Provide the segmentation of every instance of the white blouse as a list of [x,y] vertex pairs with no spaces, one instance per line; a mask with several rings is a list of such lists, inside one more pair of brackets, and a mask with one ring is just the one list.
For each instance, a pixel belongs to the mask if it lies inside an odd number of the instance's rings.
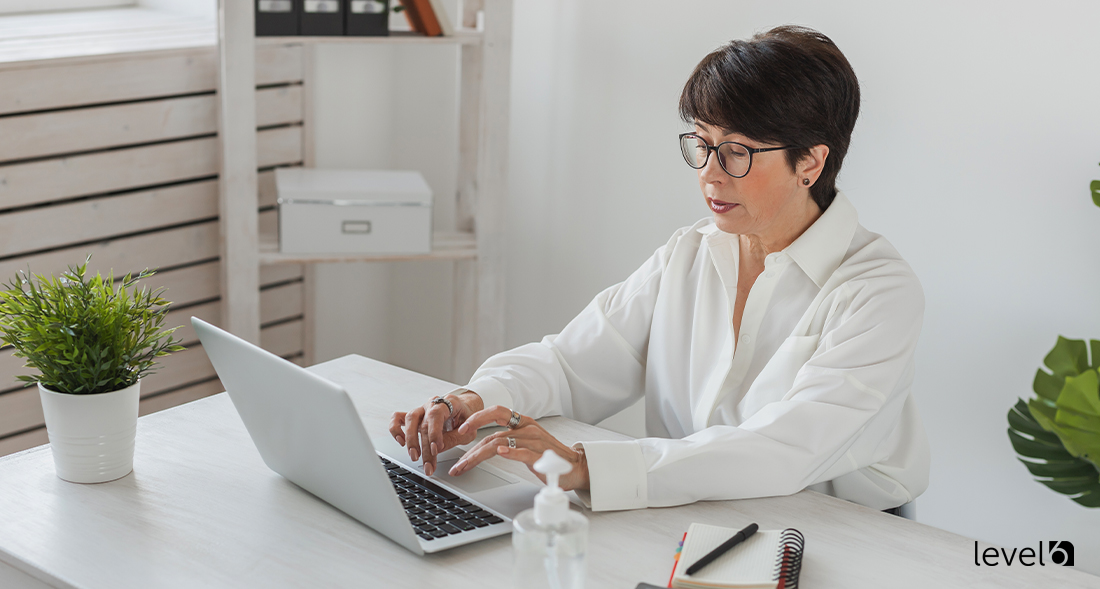
[[625,281],[602,292],[557,335],[495,355],[479,368],[466,388],[480,394],[487,407],[500,404],[532,417],[561,415],[589,423],[597,423],[645,397],[647,438],[615,442],[584,442],[591,480],[590,493],[578,493],[596,511],[679,505],[697,501],[789,495],[807,487],[880,510],[905,504],[927,489],[929,469],[929,445],[911,393],[915,352],[924,310],[923,289],[909,266],[886,239],[863,228],[850,201],[840,192],[832,204],[813,225],[783,251],[769,254],[745,304],[739,339],[735,343],[732,321],[739,260],[738,236],[721,232],[708,218],[678,232]]

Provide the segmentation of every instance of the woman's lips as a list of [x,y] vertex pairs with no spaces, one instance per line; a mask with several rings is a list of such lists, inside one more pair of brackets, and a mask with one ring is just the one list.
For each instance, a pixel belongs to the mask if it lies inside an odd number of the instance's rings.
[[738,205],[734,203],[728,203],[714,199],[708,199],[708,204],[713,211],[718,214],[722,214],[731,211]]

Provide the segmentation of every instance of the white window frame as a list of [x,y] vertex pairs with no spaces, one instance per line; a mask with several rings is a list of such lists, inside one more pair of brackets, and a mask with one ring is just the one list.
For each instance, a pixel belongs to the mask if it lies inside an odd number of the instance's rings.
[[111,7],[129,7],[138,5],[137,0],[0,0],[0,14],[32,13],[71,10],[80,10]]

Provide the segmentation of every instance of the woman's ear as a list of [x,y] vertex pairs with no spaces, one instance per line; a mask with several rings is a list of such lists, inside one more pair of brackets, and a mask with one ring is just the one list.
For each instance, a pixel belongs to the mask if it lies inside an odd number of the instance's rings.
[[808,154],[801,159],[798,163],[796,172],[799,183],[806,186],[811,186],[815,183],[822,172],[825,162],[829,154],[829,147],[823,144],[819,144],[808,148]]

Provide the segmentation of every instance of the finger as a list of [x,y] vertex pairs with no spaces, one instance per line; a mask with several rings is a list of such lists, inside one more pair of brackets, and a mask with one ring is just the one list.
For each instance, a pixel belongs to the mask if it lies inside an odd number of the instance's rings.
[[497,446],[497,451],[498,455],[509,460],[517,461],[525,464],[533,474],[539,477],[542,482],[546,482],[545,476],[534,469],[534,464],[542,457],[542,453],[525,448],[511,448],[506,445],[502,446]]
[[405,423],[403,429],[403,433],[406,439],[406,446],[408,449],[410,458],[414,461],[419,460],[421,451],[418,432],[424,411],[421,406],[406,414]]
[[[506,426],[511,418],[511,410],[505,407],[497,405],[497,406],[490,407],[476,413],[467,418],[459,429],[460,433],[466,435],[484,426],[494,423],[501,426]],[[521,416],[521,426],[532,421],[528,418]]]
[[402,429],[404,425],[406,416],[406,412],[394,412],[390,422],[389,431],[391,434],[400,445],[404,446],[405,442],[405,437]]
[[427,438],[428,444],[425,448],[425,455],[430,457],[434,465],[436,455],[446,449],[444,444],[443,435],[444,424],[449,416],[449,410],[445,404],[440,403],[433,405],[427,410],[422,430],[426,429]]
[[450,476],[458,476],[472,469],[482,462],[496,455],[496,448],[502,445],[507,447],[507,436],[498,436],[495,434],[484,439],[464,454],[462,458],[453,466],[449,472]]
[[435,463],[435,457],[431,452],[427,429],[423,422],[418,432],[420,442],[422,449],[422,456],[424,471],[426,475],[430,476],[434,473]]

